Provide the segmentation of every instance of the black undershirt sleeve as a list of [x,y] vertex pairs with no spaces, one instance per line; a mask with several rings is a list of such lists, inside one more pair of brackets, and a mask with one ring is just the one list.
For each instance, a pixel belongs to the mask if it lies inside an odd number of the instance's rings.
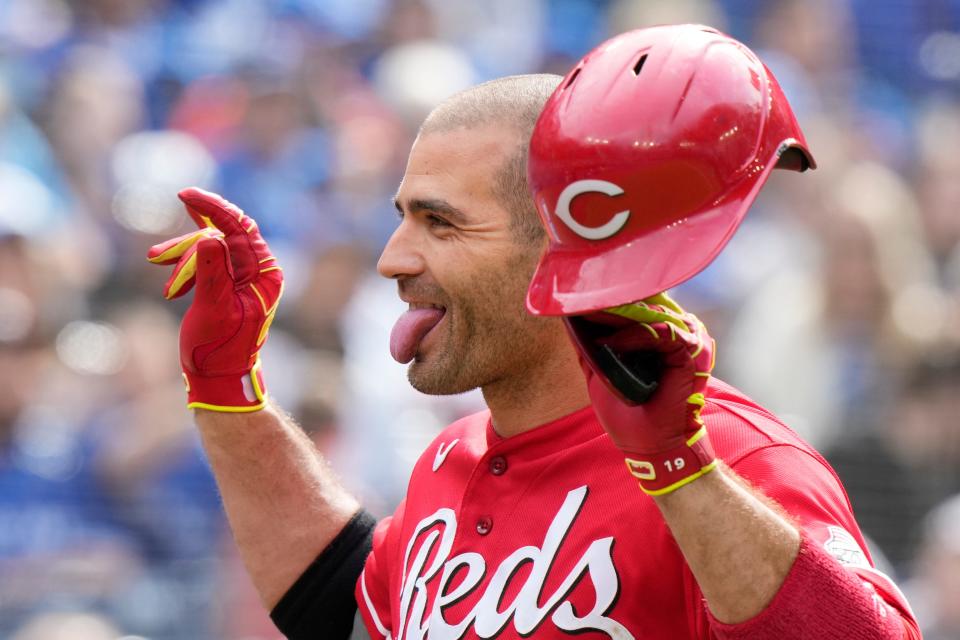
[[349,640],[358,606],[354,594],[356,584],[372,547],[372,539],[376,521],[368,512],[361,510],[356,514],[290,588],[271,612],[271,618],[281,632],[291,640],[323,638],[333,640]]

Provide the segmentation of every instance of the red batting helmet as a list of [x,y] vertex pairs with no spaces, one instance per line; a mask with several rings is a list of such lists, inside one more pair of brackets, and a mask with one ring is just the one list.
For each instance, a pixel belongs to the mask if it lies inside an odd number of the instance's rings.
[[527,306],[536,315],[580,314],[642,299],[683,282],[705,268],[728,242],[773,167],[803,170],[816,166],[791,109],[774,76],[745,45],[713,29],[696,24],[639,29],[610,39],[585,56],[552,94],[537,122],[530,145],[528,175],[536,205],[550,237],[550,246],[541,260],[528,291]]

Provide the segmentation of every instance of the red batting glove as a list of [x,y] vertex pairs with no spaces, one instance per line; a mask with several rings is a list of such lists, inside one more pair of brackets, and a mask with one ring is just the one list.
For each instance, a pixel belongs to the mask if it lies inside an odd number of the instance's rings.
[[266,403],[267,393],[260,367],[259,353],[275,314],[283,287],[282,270],[261,236],[255,221],[221,196],[196,188],[188,188],[178,194],[200,230],[151,247],[147,255],[149,261],[156,264],[177,264],[163,291],[167,299],[180,297],[196,285],[194,300],[184,316],[180,332],[180,358],[188,395],[188,407],[225,412],[249,412],[261,409]]
[[641,301],[582,317],[566,318],[567,326],[579,351],[593,407],[601,423],[615,444],[625,453],[628,471],[639,480],[641,489],[651,495],[661,495],[672,492],[714,469],[717,462],[700,413],[705,401],[704,393],[713,365],[714,342],[699,319],[683,310],[664,293]]

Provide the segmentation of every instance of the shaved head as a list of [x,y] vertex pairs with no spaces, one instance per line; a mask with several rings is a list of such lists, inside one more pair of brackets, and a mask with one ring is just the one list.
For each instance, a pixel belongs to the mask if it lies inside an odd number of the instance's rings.
[[423,136],[460,129],[471,129],[492,125],[510,127],[517,133],[517,148],[496,173],[491,189],[496,198],[512,216],[511,227],[519,241],[529,244],[538,249],[544,232],[539,220],[527,182],[526,173],[529,142],[538,117],[546,101],[562,80],[561,76],[550,74],[535,74],[504,77],[481,84],[456,94],[434,109],[421,126],[419,134]]
[[528,139],[546,101],[562,80],[560,76],[552,74],[531,74],[510,76],[489,81],[459,92],[446,100],[430,113],[420,128],[420,134],[440,132],[461,128],[472,128],[489,124],[509,124]]

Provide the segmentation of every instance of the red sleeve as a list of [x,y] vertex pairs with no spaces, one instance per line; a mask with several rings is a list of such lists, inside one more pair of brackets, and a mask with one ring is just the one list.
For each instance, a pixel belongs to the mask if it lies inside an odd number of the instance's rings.
[[[711,619],[711,629],[721,638],[732,640],[742,638],[816,638],[824,640],[860,638],[920,640],[919,628],[907,601],[891,579],[875,569],[841,483],[829,465],[816,454],[791,444],[779,444],[756,450],[731,465],[738,474],[780,505],[803,531],[803,550],[780,591],[764,612],[742,625],[723,625]],[[757,625],[764,622],[773,635],[758,633]],[[867,635],[854,635],[859,624]],[[798,626],[797,613],[804,622]],[[748,636],[740,633],[752,628]]]
[[382,638],[388,640],[392,638],[392,623],[390,603],[390,569],[391,559],[396,557],[396,549],[399,532],[399,527],[403,520],[405,502],[401,502],[393,516],[381,520],[374,531],[371,552],[367,558],[363,571],[358,579],[355,592],[358,609],[371,638],[377,640]]
[[910,634],[911,627],[898,611],[882,600],[870,582],[863,581],[853,572],[847,570],[817,543],[804,536],[797,559],[781,587],[767,607],[754,618],[738,624],[725,624],[710,616],[711,630],[719,640],[910,640],[919,639],[919,634]]

